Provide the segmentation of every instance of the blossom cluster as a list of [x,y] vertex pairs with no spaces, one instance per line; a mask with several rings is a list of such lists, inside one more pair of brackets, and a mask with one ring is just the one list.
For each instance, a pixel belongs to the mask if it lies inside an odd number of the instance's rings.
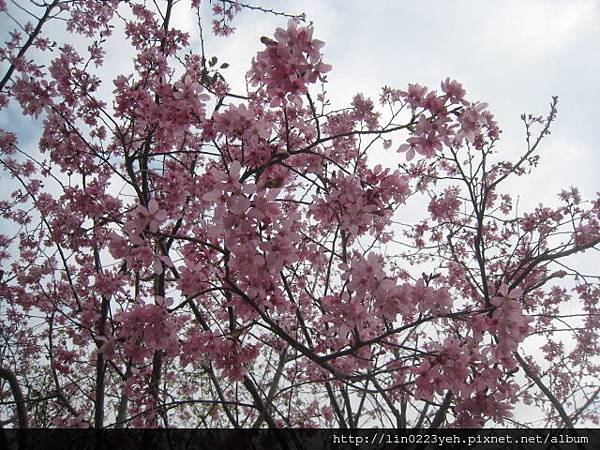
[[[268,38],[250,65],[246,92],[233,92],[225,77],[227,64],[218,65],[190,35],[174,28],[170,18],[184,9],[184,1],[153,5],[116,1],[51,2],[40,6],[42,21],[59,17],[86,45],[55,41],[31,24],[9,36],[0,60],[10,71],[0,87],[0,113],[19,114],[41,128],[38,146],[16,129],[0,129],[0,162],[11,186],[0,200],[3,233],[0,237],[0,321],[3,361],[29,389],[26,404],[35,426],[105,426],[115,410],[115,426],[165,426],[203,423],[214,426],[359,426],[364,416],[388,426],[385,416],[394,417],[394,425],[435,419],[426,409],[435,408],[446,425],[479,426],[508,421],[524,386],[555,382],[550,404],[562,403],[575,412],[580,396],[591,395],[598,362],[592,356],[600,351],[597,277],[569,268],[565,258],[600,244],[600,199],[587,202],[575,187],[559,193],[559,206],[543,206],[522,214],[513,198],[502,190],[505,178],[524,174],[537,163],[533,149],[514,162],[502,161],[494,146],[501,133],[486,104],[470,100],[461,83],[447,77],[436,91],[415,83],[403,89],[384,87],[379,105],[361,92],[352,96],[347,107],[333,108],[324,88],[330,68],[312,27],[293,19]],[[221,0],[211,5],[216,35],[231,35],[236,12],[263,8]],[[115,36],[122,36],[133,55],[127,70],[109,66]],[[544,336],[539,361],[519,357],[525,348],[538,345],[533,335]],[[525,398],[547,409],[549,420],[559,423],[542,390]],[[17,403],[2,398],[0,413]],[[587,411],[580,414],[591,422],[599,415]],[[566,321],[572,342],[562,338]],[[202,21],[199,0],[191,5]],[[577,314],[564,313],[577,301]],[[9,7],[0,0],[0,13]]]

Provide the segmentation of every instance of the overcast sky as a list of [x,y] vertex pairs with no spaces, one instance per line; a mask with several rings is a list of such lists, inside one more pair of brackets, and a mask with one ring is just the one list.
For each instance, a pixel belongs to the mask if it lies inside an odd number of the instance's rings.
[[[524,149],[524,130],[519,117],[522,112],[546,114],[551,95],[559,95],[559,112],[550,137],[544,142],[540,167],[534,174],[515,183],[511,189],[521,195],[520,205],[529,209],[541,202],[553,204],[561,188],[576,185],[580,187],[585,198],[592,198],[600,189],[597,173],[600,166],[600,90],[598,77],[600,66],[600,0],[515,0],[489,1],[469,0],[437,1],[377,0],[367,2],[355,0],[257,0],[256,4],[281,11],[306,14],[308,20],[314,23],[316,37],[326,42],[324,49],[325,61],[333,65],[327,88],[333,107],[347,106],[355,93],[361,92],[377,101],[382,85],[403,89],[410,83],[419,83],[437,89],[441,80],[451,76],[464,84],[469,100],[487,101],[503,132],[498,148],[504,154],[513,156]],[[238,91],[244,90],[244,75],[250,66],[250,60],[263,46],[259,40],[262,35],[271,36],[277,26],[286,26],[286,18],[243,10],[235,19],[236,33],[230,38],[217,38],[207,33],[206,49],[209,56],[215,55],[232,65],[225,72],[231,86]],[[103,89],[108,93],[112,92],[114,74],[131,66],[131,50],[113,39],[113,45],[118,47],[118,59],[108,57],[106,67],[102,69]],[[40,127],[33,120],[20,118],[20,110],[11,108],[0,112],[0,126],[23,130],[22,140],[37,140],[35,129]],[[174,24],[188,31],[196,40],[193,50],[199,51],[196,17],[190,13],[189,0],[182,0],[174,10]],[[202,0],[204,28],[210,28],[210,0]],[[2,23],[2,38],[14,26],[10,23]]]
[[[522,112],[546,114],[551,95],[559,95],[559,113],[551,136],[544,143],[540,168],[534,175],[514,185],[515,192],[522,194],[521,205],[535,206],[538,202],[555,203],[555,195],[563,187],[578,185],[587,199],[593,197],[600,188],[597,173],[600,166],[600,90],[598,76],[600,72],[600,0],[521,0],[486,2],[475,0],[449,1],[370,1],[346,0],[323,0],[287,1],[275,0],[259,2],[278,10],[296,13],[305,12],[308,20],[314,23],[316,37],[326,42],[324,49],[325,61],[333,65],[327,89],[335,106],[345,106],[356,92],[362,92],[376,100],[383,85],[400,88],[416,82],[435,88],[448,76],[462,82],[471,100],[486,101],[495,115],[503,132],[499,150],[511,156],[524,149],[524,130],[519,117]],[[285,25],[286,19],[245,11],[237,16],[235,24],[238,30],[231,39],[210,39],[206,51],[225,59],[232,66],[227,70],[230,86],[240,88],[251,58],[261,47],[259,36],[270,36],[276,27]],[[176,15],[177,21],[193,32],[195,18]]]
[[[524,0],[482,1],[477,0],[431,1],[375,1],[343,0],[272,0],[259,3],[275,10],[297,13],[304,12],[314,25],[316,38],[325,41],[325,61],[334,66],[328,77],[327,90],[335,108],[348,105],[353,95],[361,92],[377,101],[382,85],[403,89],[410,83],[419,83],[438,90],[440,80],[450,77],[462,82],[469,99],[487,102],[503,132],[497,148],[505,158],[514,158],[525,150],[525,131],[519,116],[523,113],[547,114],[551,95],[559,95],[558,115],[549,137],[543,141],[540,166],[529,176],[513,179],[505,188],[519,199],[519,212],[530,211],[540,203],[556,206],[559,190],[574,185],[580,188],[584,198],[593,199],[600,190],[600,89],[598,76],[600,69],[600,0]],[[225,72],[232,89],[243,90],[243,76],[250,66],[250,60],[262,47],[259,36],[271,36],[277,26],[286,26],[287,19],[243,10],[235,19],[236,33],[228,39],[211,37],[206,44],[207,53],[232,64]],[[176,22],[195,36],[197,28],[196,19],[188,14],[175,14]],[[597,253],[577,256],[577,266],[583,270],[591,270],[597,267]],[[209,23],[209,1],[203,3],[205,28]],[[402,158],[394,153],[391,158]]]

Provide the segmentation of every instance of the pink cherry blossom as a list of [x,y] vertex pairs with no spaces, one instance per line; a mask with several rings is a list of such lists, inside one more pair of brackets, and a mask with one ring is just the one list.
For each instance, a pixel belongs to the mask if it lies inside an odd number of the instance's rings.
[[[26,14],[22,27],[8,27],[0,55],[0,116],[0,163],[6,186],[0,198],[0,318],[3,390],[0,405],[3,426],[12,427],[272,427],[474,427],[526,425],[519,405],[522,400],[547,427],[589,426],[600,421],[596,402],[600,319],[598,274],[575,266],[577,256],[600,246],[600,194],[589,199],[574,186],[562,190],[554,201],[525,210],[510,193],[510,180],[533,172],[558,110],[555,97],[546,116],[523,115],[528,144],[521,153],[507,153],[497,144],[501,131],[486,103],[471,100],[460,82],[445,77],[438,91],[419,84],[383,87],[377,103],[357,89],[340,105],[331,98],[324,43],[314,37],[320,29],[302,15],[232,1],[200,2],[127,2],[123,0],[31,3],[31,15],[17,2],[0,1],[0,15],[17,20]],[[235,61],[237,15],[258,12],[270,14],[281,26],[254,41],[259,49],[244,80],[235,80],[227,66]],[[183,32],[180,18],[193,14],[201,27]],[[210,27],[226,44],[213,45]],[[356,70],[363,70],[358,52]]]

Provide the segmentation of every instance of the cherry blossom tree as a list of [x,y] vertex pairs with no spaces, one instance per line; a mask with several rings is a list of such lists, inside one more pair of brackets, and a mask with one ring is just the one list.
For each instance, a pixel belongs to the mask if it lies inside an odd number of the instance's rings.
[[[555,204],[522,213],[506,188],[513,179],[534,171],[544,141],[557,114],[557,98],[552,99],[546,116],[523,115],[526,142],[519,158],[507,161],[495,148],[501,132],[486,104],[468,98],[460,82],[445,78],[437,90],[418,85],[383,87],[376,102],[358,93],[347,106],[333,106],[326,92],[329,66],[317,31],[301,17],[229,0],[212,1],[210,10],[196,0],[186,5],[177,2],[40,0],[29,3],[0,1],[3,21],[15,23],[0,53],[0,113],[11,117],[11,128],[0,130],[3,177],[0,301],[1,424],[19,427],[358,427],[525,426],[518,404],[537,408],[538,426],[568,427],[599,422],[599,277],[578,270],[571,255],[597,250],[600,242],[600,196],[585,201],[574,186],[559,193]],[[205,53],[205,39],[228,38],[234,31],[234,16],[239,13],[277,15],[282,23],[272,36],[259,38],[263,48],[248,65],[246,92],[233,92],[227,82],[227,56]],[[174,27],[172,17],[176,8],[198,17],[200,41]],[[126,71],[106,78],[106,71],[129,50],[133,56]],[[24,145],[30,128],[40,130],[39,142]],[[421,220],[407,223],[408,212],[421,211]],[[211,19],[214,38],[201,29]],[[374,164],[374,155],[382,155],[389,164]]]

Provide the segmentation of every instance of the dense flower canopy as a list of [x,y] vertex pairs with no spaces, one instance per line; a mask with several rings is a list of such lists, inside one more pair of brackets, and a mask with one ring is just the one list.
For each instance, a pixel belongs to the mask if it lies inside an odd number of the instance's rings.
[[[19,114],[13,129],[0,130],[1,163],[7,184],[15,187],[2,198],[0,317],[2,379],[17,378],[19,391],[3,385],[3,400],[15,397],[0,410],[14,426],[290,426],[477,426],[519,423],[513,407],[521,401],[536,406],[548,427],[598,422],[599,276],[582,274],[568,266],[568,256],[598,247],[600,240],[600,197],[585,202],[575,187],[560,193],[555,204],[522,214],[502,187],[513,177],[526,175],[537,165],[538,151],[556,115],[557,100],[553,97],[547,117],[525,116],[526,148],[517,160],[505,161],[494,147],[502,132],[485,103],[471,100],[460,82],[446,78],[436,90],[412,83],[405,88],[383,87],[378,102],[357,93],[348,106],[332,107],[324,88],[331,69],[316,31],[303,18],[229,1],[213,2],[213,30],[217,35],[230,36],[235,13],[257,10],[282,16],[282,26],[270,37],[259,38],[264,47],[249,64],[247,92],[232,92],[225,79],[226,67],[169,22],[177,2],[52,1],[40,6],[40,20],[12,33],[1,52],[0,113]],[[129,71],[105,80],[99,71],[120,53],[113,40],[118,29],[135,54]],[[61,42],[45,31],[57,16],[86,44]],[[32,120],[42,133],[37,147],[23,147],[18,125]],[[421,207],[422,220],[405,224],[403,211]],[[200,1],[193,1],[190,13],[203,20]],[[373,153],[384,154],[390,165],[372,163]]]

